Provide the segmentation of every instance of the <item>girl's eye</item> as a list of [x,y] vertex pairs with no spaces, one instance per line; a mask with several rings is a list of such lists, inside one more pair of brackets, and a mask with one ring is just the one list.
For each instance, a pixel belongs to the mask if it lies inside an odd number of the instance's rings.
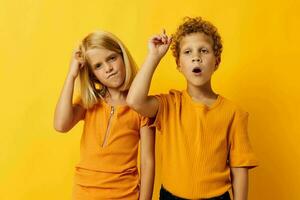
[[112,58],[111,56],[109,60],[111,61],[115,61],[116,60],[116,56],[112,56]]
[[101,67],[101,63],[100,65],[99,63],[95,65],[95,69],[97,69]]
[[192,51],[189,50],[186,50],[185,49],[184,54],[188,54]]

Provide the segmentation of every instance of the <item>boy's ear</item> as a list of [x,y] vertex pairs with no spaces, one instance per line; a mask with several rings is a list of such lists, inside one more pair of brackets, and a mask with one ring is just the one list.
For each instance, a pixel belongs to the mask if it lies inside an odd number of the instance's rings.
[[181,67],[177,65],[177,68],[176,68],[180,73],[181,71]]
[[181,71],[181,67],[178,63],[176,68],[180,73]]
[[179,61],[180,60],[176,59],[176,65],[177,65],[176,69],[180,72],[181,72],[181,67],[179,63]]
[[217,56],[215,66],[215,70],[217,70],[221,61],[221,59],[222,58],[218,57]]

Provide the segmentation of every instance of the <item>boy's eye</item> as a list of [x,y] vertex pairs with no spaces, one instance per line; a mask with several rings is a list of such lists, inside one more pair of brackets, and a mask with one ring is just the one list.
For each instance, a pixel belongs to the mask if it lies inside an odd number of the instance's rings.
[[205,54],[209,52],[208,51],[207,49],[201,49],[200,52]]
[[185,49],[184,54],[188,54],[192,51],[189,50],[186,50]]

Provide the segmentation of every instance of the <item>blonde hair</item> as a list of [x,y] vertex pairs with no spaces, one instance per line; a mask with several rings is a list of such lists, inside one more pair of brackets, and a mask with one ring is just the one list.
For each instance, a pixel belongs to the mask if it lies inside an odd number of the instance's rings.
[[87,50],[91,49],[100,48],[108,49],[108,50],[116,52],[122,56],[125,68],[125,79],[122,86],[120,87],[120,91],[127,91],[129,88],[137,72],[137,66],[129,52],[125,46],[116,36],[111,33],[104,31],[98,31],[91,33],[84,38],[79,46],[80,56],[83,60],[85,66],[81,68],[79,73],[80,81],[80,85],[81,99],[82,105],[86,108],[90,108],[94,106],[98,101],[106,95],[107,91],[106,86],[101,84],[99,80],[96,78],[88,61],[86,55]]

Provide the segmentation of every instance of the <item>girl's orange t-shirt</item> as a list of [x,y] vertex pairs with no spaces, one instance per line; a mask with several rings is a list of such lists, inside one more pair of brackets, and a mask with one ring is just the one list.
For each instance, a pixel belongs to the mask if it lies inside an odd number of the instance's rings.
[[80,152],[80,160],[75,169],[75,183],[73,191],[73,199],[78,199],[82,200],[89,199],[138,199],[139,193],[139,177],[137,165],[138,149],[140,134],[140,128],[147,125],[148,121],[147,118],[143,117],[126,105],[122,106],[111,106],[102,100],[91,109],[86,110],[84,121],[84,127],[81,139]]

